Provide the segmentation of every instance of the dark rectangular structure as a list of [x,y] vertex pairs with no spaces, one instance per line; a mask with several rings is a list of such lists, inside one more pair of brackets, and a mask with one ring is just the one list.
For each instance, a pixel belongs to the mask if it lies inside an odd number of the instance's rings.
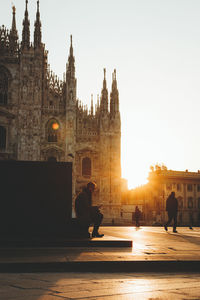
[[0,235],[26,235],[30,237],[36,235],[59,235],[65,232],[67,222],[71,220],[72,204],[72,163],[62,162],[47,162],[13,161],[0,161]]

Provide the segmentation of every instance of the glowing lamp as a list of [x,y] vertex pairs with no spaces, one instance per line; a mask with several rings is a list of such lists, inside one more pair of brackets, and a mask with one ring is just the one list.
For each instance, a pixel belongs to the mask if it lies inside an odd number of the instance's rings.
[[53,123],[52,126],[53,131],[54,130],[58,130],[59,128],[59,124],[57,123]]

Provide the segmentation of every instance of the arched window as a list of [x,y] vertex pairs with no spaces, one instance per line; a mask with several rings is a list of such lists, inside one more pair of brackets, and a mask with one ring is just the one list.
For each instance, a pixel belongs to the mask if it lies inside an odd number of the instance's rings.
[[6,131],[5,127],[1,126],[0,127],[0,150],[5,150],[6,148]]
[[6,72],[0,71],[0,105],[4,105],[7,104],[8,96],[8,78],[6,74],[4,73]]
[[193,208],[193,198],[192,197],[188,197],[188,208]]
[[183,199],[180,195],[177,199],[178,201],[178,208],[181,209],[183,208]]
[[192,191],[193,189],[193,185],[191,184],[187,184],[187,191]]
[[60,130],[60,126],[57,120],[53,119],[52,119],[48,121],[47,126],[47,141],[50,142],[58,142],[59,134]]
[[84,159],[83,157],[82,164],[82,176],[86,176],[87,177],[91,176],[91,159],[87,157],[85,157]]

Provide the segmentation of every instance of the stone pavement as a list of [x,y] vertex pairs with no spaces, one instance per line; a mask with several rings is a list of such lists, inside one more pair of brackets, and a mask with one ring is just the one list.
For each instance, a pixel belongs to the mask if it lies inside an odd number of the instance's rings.
[[[178,234],[172,233],[170,228],[166,233],[162,227],[143,227],[137,230],[133,227],[105,227],[100,230],[105,233],[105,239],[133,239],[133,248],[107,248],[85,247],[79,248],[75,247],[31,248],[0,248],[0,300],[57,300],[61,299],[92,300],[155,300],[164,299],[169,300],[200,299],[200,270],[199,266],[200,258],[200,228],[194,228],[192,231],[187,228],[178,228]],[[163,270],[166,272],[158,272],[159,268],[156,267],[162,264],[166,266]],[[180,263],[182,267],[177,271],[176,263]],[[195,273],[192,268],[189,269],[187,263],[193,266]],[[156,263],[151,265],[148,263]],[[104,264],[105,268],[101,268]],[[76,272],[79,270],[83,272]]]
[[102,227],[101,230],[105,235],[105,240],[120,239],[131,239],[133,242],[133,248],[123,248],[113,247],[109,248],[103,247],[63,247],[13,248],[0,247],[0,272],[86,272],[150,272],[154,271],[169,272],[177,272],[181,271],[200,272],[200,228],[194,228],[191,230],[186,227],[178,228],[178,233],[173,233],[171,227],[167,233],[162,227],[142,227],[138,229],[134,227]]
[[156,300],[163,299],[167,300],[200,299],[200,274],[184,273],[177,274],[167,273],[108,273],[27,273],[9,274],[0,274],[0,300],[67,300],[71,299],[88,300]]

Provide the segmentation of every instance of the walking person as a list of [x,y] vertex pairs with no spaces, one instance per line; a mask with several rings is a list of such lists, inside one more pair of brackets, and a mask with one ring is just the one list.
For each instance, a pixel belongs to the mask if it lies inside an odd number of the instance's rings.
[[99,208],[102,206],[92,206],[92,194],[96,188],[96,184],[93,182],[89,182],[86,187],[85,187],[81,193],[79,193],[75,200],[75,210],[77,218],[78,218],[83,226],[89,227],[92,223],[94,225],[92,235],[92,237],[99,237],[99,238],[104,236],[104,234],[100,234],[98,231],[100,226],[103,219],[103,215],[100,211]]
[[171,192],[171,193],[167,199],[166,204],[166,210],[168,213],[168,220],[166,224],[165,223],[164,228],[166,231],[168,230],[167,225],[168,227],[171,222],[173,218],[173,232],[176,233],[177,233],[176,226],[177,228],[177,220],[178,206],[178,202],[176,198],[175,197],[175,192]]
[[140,221],[141,212],[138,207],[137,205],[135,208],[135,215],[136,227],[140,227],[140,226],[139,219]]

